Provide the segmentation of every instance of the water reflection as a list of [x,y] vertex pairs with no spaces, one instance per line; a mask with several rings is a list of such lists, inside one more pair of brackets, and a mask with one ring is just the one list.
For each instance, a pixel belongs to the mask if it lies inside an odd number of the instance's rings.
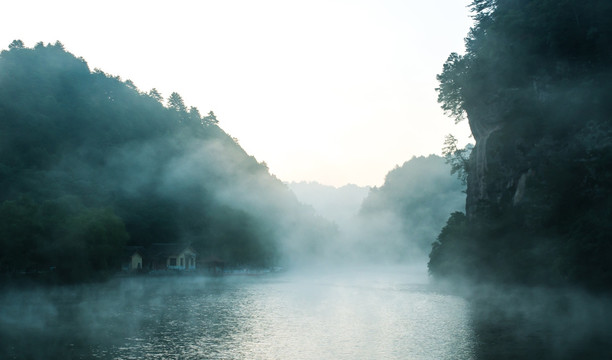
[[476,344],[474,351],[475,357],[480,360],[499,359],[540,359],[612,359],[612,299],[605,296],[598,296],[574,289],[518,288],[487,288],[479,288],[480,295],[472,297],[471,304],[472,327]]
[[578,292],[540,289],[477,289],[467,302],[464,298],[432,290],[424,276],[411,277],[407,271],[398,269],[353,271],[325,271],[314,274],[288,274],[277,276],[222,278],[151,278],[119,279],[110,283],[46,289],[4,291],[0,297],[0,353],[3,359],[63,359],[67,358],[130,359],[475,359],[612,359],[612,336],[612,301]]
[[0,359],[64,359],[68,358],[129,359],[474,359],[612,359],[612,302],[609,298],[592,296],[576,291],[541,289],[478,289],[464,298],[432,290],[423,276],[413,278],[404,270],[392,269],[385,271],[326,271],[315,274],[287,274],[279,276],[221,278],[149,278],[119,279],[110,283],[57,288],[3,291],[0,297]]
[[10,339],[10,345],[4,341],[0,350],[11,358],[28,358],[173,359],[320,359],[324,358],[343,359],[367,358],[388,359],[473,359],[474,336],[471,328],[467,303],[461,298],[431,291],[425,283],[406,282],[406,272],[394,271],[383,273],[351,271],[337,274],[291,275],[230,279],[184,278],[157,278],[123,279],[104,285],[92,285],[61,289],[12,292],[1,297],[2,313],[2,339]]

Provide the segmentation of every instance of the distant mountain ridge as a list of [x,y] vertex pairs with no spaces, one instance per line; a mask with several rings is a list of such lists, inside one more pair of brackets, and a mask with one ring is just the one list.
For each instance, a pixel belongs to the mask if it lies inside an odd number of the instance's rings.
[[327,245],[327,254],[333,259],[340,258],[344,261],[365,262],[424,262],[439,231],[450,213],[465,209],[465,201],[464,184],[455,176],[451,175],[451,169],[444,158],[434,155],[413,158],[387,173],[383,186],[371,188],[347,185],[338,188],[313,182],[289,183],[289,188],[294,191],[299,201],[311,205],[318,214],[334,222],[339,230],[334,242]]
[[357,214],[363,201],[367,196],[371,187],[365,187],[349,184],[339,187],[324,185],[317,182],[288,182],[287,185],[295,194],[300,202],[310,205],[322,216],[327,219],[339,223],[344,223],[349,220]]
[[358,216],[362,227],[359,234],[372,238],[370,253],[379,253],[379,256],[392,260],[407,259],[424,259],[431,250],[431,246],[449,214],[465,209],[465,199],[464,186],[456,176],[451,175],[451,168],[442,157],[435,155],[414,157],[393,169],[386,175],[384,184],[380,187],[372,189],[362,205]]

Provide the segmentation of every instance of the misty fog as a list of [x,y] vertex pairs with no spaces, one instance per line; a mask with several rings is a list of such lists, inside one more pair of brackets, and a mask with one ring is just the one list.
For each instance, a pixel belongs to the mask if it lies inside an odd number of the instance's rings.
[[[612,359],[612,172],[612,106],[608,96],[612,93],[612,2],[589,0],[579,2],[475,0],[470,3],[474,23],[465,40],[465,52],[451,52],[436,77],[439,106],[456,122],[468,121],[474,141],[461,149],[452,133],[440,140],[441,155],[413,156],[387,173],[383,185],[330,187],[314,182],[287,182],[272,174],[265,161],[247,153],[236,139],[224,131],[223,114],[187,105],[178,91],[166,94],[90,67],[85,59],[74,56],[60,41],[28,47],[18,38],[0,52],[0,358],[14,359],[514,359]],[[277,129],[266,129],[269,136],[282,136]]]
[[334,223],[337,228],[337,235],[327,245],[326,252],[323,257],[335,264],[340,262],[348,264],[357,263],[379,264],[418,263],[425,268],[432,245],[450,213],[463,210],[465,203],[464,187],[459,179],[451,174],[450,168],[444,159],[433,154],[427,157],[415,157],[387,173],[383,186],[371,188],[365,188],[352,185],[336,188],[315,183],[290,183],[289,187],[301,202],[311,206],[321,216]]
[[261,277],[143,277],[116,279],[104,284],[91,284],[46,288],[4,289],[0,297],[0,351],[7,359],[91,358],[104,359],[130,358],[239,359],[262,359],[283,358],[318,359],[331,357],[335,359],[373,358],[400,359],[450,359],[508,359],[537,357],[543,359],[598,359],[609,351],[609,333],[612,329],[607,316],[612,311],[610,301],[576,290],[569,289],[478,287],[453,285],[455,294],[432,287],[422,266],[361,266],[323,266]]

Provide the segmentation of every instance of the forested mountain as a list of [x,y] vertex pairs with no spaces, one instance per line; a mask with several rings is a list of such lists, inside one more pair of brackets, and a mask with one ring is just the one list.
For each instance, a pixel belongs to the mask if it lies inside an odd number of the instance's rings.
[[304,248],[316,252],[317,244],[331,234],[333,226],[315,217],[310,208],[301,205],[287,187],[269,173],[266,166],[245,153],[241,147],[219,127],[214,112],[202,116],[196,107],[188,108],[178,93],[170,94],[166,106],[159,91],[141,92],[130,80],[124,81],[98,70],[90,71],[86,61],[67,52],[59,42],[53,45],[38,44],[33,48],[25,48],[22,42],[16,40],[0,56],[0,273],[9,274],[55,268],[61,281],[77,281],[99,276],[117,270],[124,244],[143,245],[160,242],[190,242],[201,256],[216,255],[231,264],[271,265]]
[[367,253],[388,260],[418,260],[426,257],[437,234],[450,213],[464,209],[465,199],[464,186],[460,180],[450,174],[450,168],[442,157],[431,155],[427,157],[415,157],[392,170],[386,175],[384,185],[371,190],[361,207],[357,218],[359,225],[358,236],[370,239],[362,243]]
[[445,110],[459,121],[467,116],[476,144],[466,168],[467,174],[467,213],[454,213],[440,234],[430,257],[429,271],[439,277],[461,275],[473,280],[529,284],[578,285],[595,290],[609,290],[612,283],[612,118],[612,21],[612,2],[597,0],[573,1],[495,0],[474,0],[472,6],[476,23],[466,39],[466,55],[450,54],[439,77],[439,100]]
[[316,183],[292,183],[288,185],[303,203],[312,205],[318,214],[333,222],[337,229],[337,234],[333,239],[321,247],[322,260],[326,260],[332,263],[360,264],[421,263],[425,261],[438,232],[452,212],[464,209],[465,205],[464,185],[461,180],[451,174],[451,168],[447,163],[447,159],[434,155],[426,157],[415,157],[388,172],[383,185],[379,187],[368,188],[349,185],[337,188]]

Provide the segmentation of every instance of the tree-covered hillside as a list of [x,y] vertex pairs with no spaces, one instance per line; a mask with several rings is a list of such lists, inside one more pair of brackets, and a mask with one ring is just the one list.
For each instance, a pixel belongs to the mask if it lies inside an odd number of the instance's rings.
[[191,243],[201,256],[215,255],[232,264],[270,265],[291,252],[317,248],[313,239],[320,242],[332,231],[330,225],[314,217],[279,180],[270,175],[266,166],[245,153],[239,145],[219,127],[214,113],[203,116],[196,107],[187,107],[178,93],[171,94],[165,104],[157,89],[142,93],[130,80],[124,81],[98,70],[91,71],[85,61],[68,53],[60,43],[25,48],[22,42],[16,40],[0,56],[0,273],[5,274],[42,271],[55,268],[58,279],[65,281],[79,281],[115,271],[118,267],[124,244],[143,245],[161,242]]
[[365,247],[368,254],[387,260],[419,260],[426,257],[439,230],[450,213],[464,209],[465,203],[464,186],[459,179],[451,175],[450,168],[442,157],[431,155],[427,157],[415,157],[392,170],[386,175],[384,185],[371,190],[361,207],[358,218],[360,237],[366,238],[361,245]]
[[597,290],[609,290],[612,283],[612,163],[612,27],[612,2],[597,0],[574,1],[498,0],[474,0],[472,6],[476,22],[466,39],[466,55],[451,54],[439,77],[439,100],[445,110],[459,121],[467,116],[476,144],[467,167],[468,178],[466,213],[454,213],[439,236],[430,258],[430,272],[439,277],[462,275],[474,280],[531,284],[578,285]]

